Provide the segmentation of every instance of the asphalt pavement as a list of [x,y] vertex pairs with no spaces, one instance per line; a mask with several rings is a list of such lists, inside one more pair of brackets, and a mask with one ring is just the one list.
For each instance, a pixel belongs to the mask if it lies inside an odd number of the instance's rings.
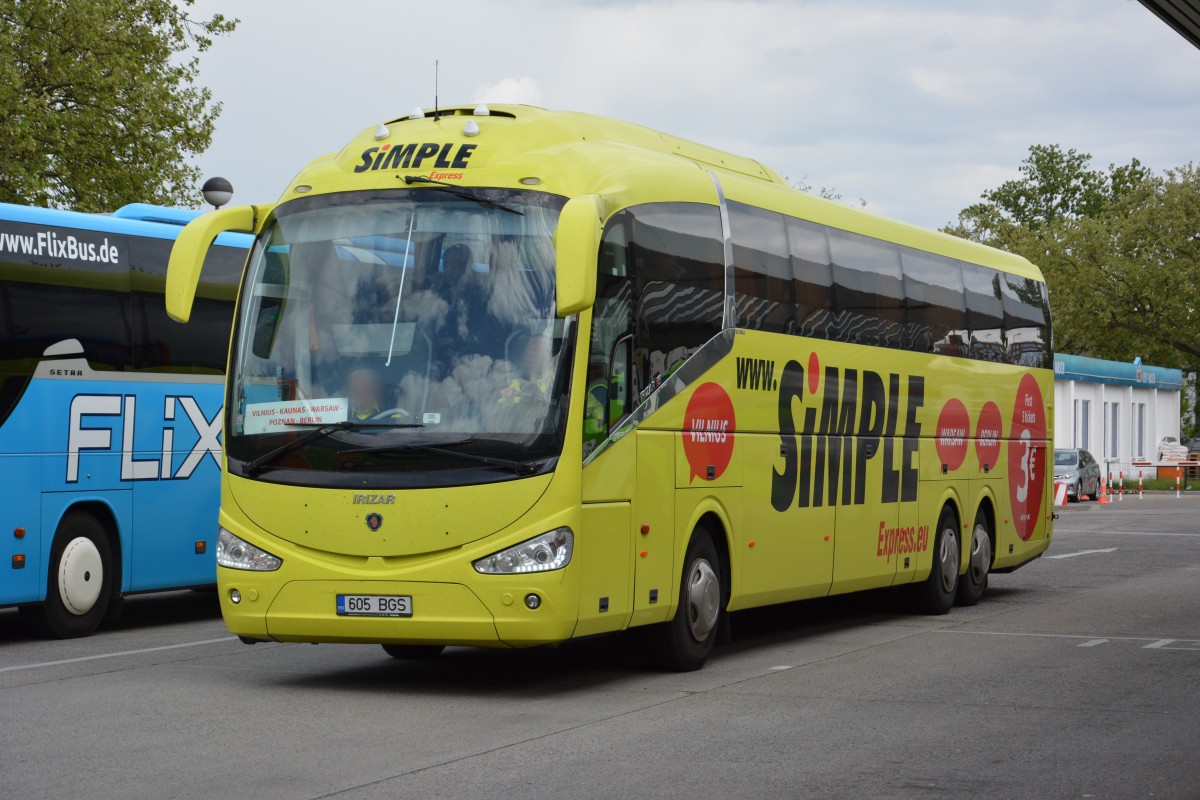
[[177,592],[129,599],[124,621],[87,639],[49,642],[28,637],[13,610],[0,611],[0,794],[2,798],[604,798],[1200,798],[1200,497],[1165,493],[1110,504],[1076,503],[1063,510],[1048,555],[1010,575],[994,575],[983,603],[938,618],[905,614],[889,591],[803,603],[734,615],[732,642],[719,648],[704,671],[686,674],[657,673],[645,660],[637,637],[612,637],[551,649],[511,652],[451,648],[435,662],[400,662],[369,646],[241,644],[224,630],[213,593]]

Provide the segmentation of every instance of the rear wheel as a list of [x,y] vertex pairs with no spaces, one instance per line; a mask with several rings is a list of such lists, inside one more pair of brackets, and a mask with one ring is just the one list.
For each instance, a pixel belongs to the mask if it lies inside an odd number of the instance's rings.
[[707,659],[717,638],[725,591],[721,584],[722,567],[711,535],[704,527],[696,527],[686,553],[676,613],[671,621],[658,626],[654,631],[656,655],[661,667],[676,671],[692,671],[701,668]]
[[73,638],[91,634],[104,618],[112,600],[114,572],[111,561],[111,550],[106,530],[91,514],[75,511],[64,516],[58,527],[50,554],[46,600],[42,605],[22,608],[22,614],[39,633],[58,638]]
[[946,506],[940,515],[933,546],[933,561],[928,579],[914,587],[915,606],[923,613],[941,615],[949,612],[955,601],[959,575],[960,554],[957,516],[952,508]]
[[988,574],[992,561],[993,548],[987,516],[981,508],[976,517],[971,539],[969,561],[966,574],[959,576],[956,599],[957,604],[963,606],[972,606],[978,603],[985,591],[988,583]]
[[397,645],[383,644],[382,649],[393,658],[411,660],[429,660],[437,658],[444,651],[444,646],[430,645]]

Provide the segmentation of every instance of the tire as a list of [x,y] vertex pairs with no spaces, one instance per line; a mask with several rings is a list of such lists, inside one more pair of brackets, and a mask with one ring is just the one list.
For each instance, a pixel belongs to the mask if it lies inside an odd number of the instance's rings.
[[914,586],[915,607],[922,613],[933,615],[948,614],[956,599],[960,554],[957,516],[951,508],[945,507],[940,515],[932,549],[933,561],[928,579]]
[[704,665],[719,635],[719,628],[725,601],[725,588],[721,585],[722,565],[715,545],[709,532],[704,527],[696,527],[685,555],[680,585],[677,610],[673,619],[654,628],[653,632],[656,660],[663,669],[681,672],[698,670]]
[[982,509],[977,514],[972,532],[967,572],[959,577],[956,593],[956,603],[961,606],[975,606],[982,597],[988,585],[988,573],[992,564],[993,550],[987,516]]
[[415,660],[431,660],[436,658],[444,651],[444,646],[432,645],[397,645],[383,644],[382,648],[388,655],[396,659]]
[[[1081,502],[1085,499],[1085,495],[1083,493],[1083,484],[1081,480],[1075,487],[1075,498],[1074,502]],[[1070,493],[1068,490],[1068,502],[1071,502]]]
[[97,519],[86,512],[72,511],[63,517],[56,532],[50,554],[46,599],[41,605],[22,608],[23,616],[31,622],[34,629],[43,635],[60,639],[81,637],[91,634],[105,618],[112,600],[115,572],[112,565],[111,549],[106,531]]

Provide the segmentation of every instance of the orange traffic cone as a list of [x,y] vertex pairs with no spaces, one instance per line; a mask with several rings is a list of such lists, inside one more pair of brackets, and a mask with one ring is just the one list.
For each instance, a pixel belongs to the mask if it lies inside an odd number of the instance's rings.
[[1100,485],[1098,497],[1098,504],[1108,504],[1109,502],[1105,483],[1101,481]]

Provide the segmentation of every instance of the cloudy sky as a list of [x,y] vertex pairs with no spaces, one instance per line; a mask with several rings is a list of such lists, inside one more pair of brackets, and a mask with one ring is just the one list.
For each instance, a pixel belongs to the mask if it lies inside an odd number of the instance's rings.
[[234,182],[236,202],[274,201],[297,170],[313,158],[337,150],[361,129],[433,103],[435,58],[439,61],[441,103],[520,102],[618,117],[761,160],[795,181],[836,189],[848,201],[864,198],[872,211],[931,227],[943,226],[983,191],[1014,175],[1030,144],[1055,143],[1092,153],[1100,166],[1136,157],[1157,170],[1200,159],[1200,53],[1134,0],[745,0],[492,0],[429,1],[329,0],[197,0],[197,15],[220,11],[241,17],[240,27],[201,57],[201,79],[224,105],[212,146],[198,161],[206,176],[221,174]]

